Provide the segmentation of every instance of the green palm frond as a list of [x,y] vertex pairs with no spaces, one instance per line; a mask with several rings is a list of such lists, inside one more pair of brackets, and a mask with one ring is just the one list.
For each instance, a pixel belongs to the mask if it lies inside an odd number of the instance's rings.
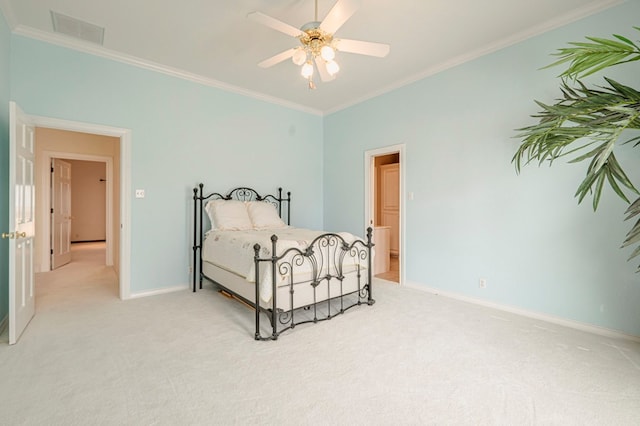
[[[627,235],[626,238],[621,247],[622,248],[629,246],[633,244],[639,244],[632,253],[628,259],[628,261],[640,255],[640,219],[638,219],[632,228]],[[627,216],[624,220],[628,220],[636,216],[640,215],[640,197],[631,204],[625,213]],[[640,264],[637,271],[640,272]]]
[[[512,159],[518,174],[523,166],[533,162],[551,164],[557,159],[571,155],[570,163],[578,163],[589,160],[585,177],[575,193],[579,204],[591,193],[593,209],[597,209],[605,185],[611,188],[620,198],[629,203],[626,193],[640,194],[621,167],[614,153],[616,143],[640,145],[640,91],[605,77],[606,86],[588,87],[579,79],[612,66],[640,60],[640,46],[623,36],[614,35],[615,40],[592,37],[587,37],[588,42],[574,42],[568,47],[559,49],[556,55],[561,58],[545,68],[568,63],[568,68],[560,74],[562,98],[552,105],[536,101],[541,111],[531,117],[538,120],[537,124],[518,129],[517,137],[523,140]],[[622,247],[638,244],[629,259],[640,256],[640,218],[627,235]],[[640,197],[626,211],[627,216],[625,220],[640,215]],[[630,137],[625,141],[619,142],[623,135]],[[640,27],[633,27],[639,31]]]
[[[551,164],[556,159],[579,152],[584,152],[568,162],[575,163],[591,159],[585,178],[576,192],[579,203],[589,194],[593,194],[593,209],[597,208],[605,182],[625,201],[629,201],[622,188],[639,193],[620,166],[613,152],[615,145],[625,130],[640,129],[640,92],[607,78],[608,86],[597,89],[589,88],[577,80],[578,87],[572,88],[563,80],[561,88],[564,96],[554,105],[547,105],[537,101],[542,111],[532,117],[539,118],[538,124],[519,129],[518,137],[524,139],[512,159],[519,173],[523,164],[535,161],[541,164],[547,161]],[[624,143],[640,140],[635,137]],[[575,141],[580,141],[579,147],[574,146]]]
[[[569,43],[572,47],[560,48],[556,54],[561,59],[543,68],[549,68],[569,62],[569,67],[560,75],[565,77],[576,78],[588,76],[608,67],[634,61],[640,60],[640,46],[627,38],[620,35],[613,35],[618,40],[612,40],[593,37],[585,37],[592,42],[575,42]],[[640,27],[634,27],[636,30],[640,31]]]

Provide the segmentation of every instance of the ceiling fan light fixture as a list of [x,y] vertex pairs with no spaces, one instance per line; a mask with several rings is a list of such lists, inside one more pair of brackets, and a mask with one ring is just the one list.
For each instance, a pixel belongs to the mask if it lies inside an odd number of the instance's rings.
[[309,79],[313,76],[314,69],[312,64],[309,60],[302,66],[301,70],[301,74],[304,78]]
[[331,46],[327,45],[326,45],[321,48],[320,53],[322,58],[326,61],[332,61],[335,57],[335,51]]
[[253,12],[246,15],[251,19],[287,35],[297,38],[301,44],[297,47],[289,49],[263,61],[258,64],[261,68],[268,68],[285,60],[291,58],[294,64],[301,67],[300,72],[303,77],[308,80],[310,90],[314,89],[313,74],[317,68],[321,81],[328,82],[335,79],[335,75],[341,69],[335,59],[338,51],[384,58],[389,52],[389,45],[380,43],[346,39],[335,39],[334,34],[353,14],[360,7],[361,0],[337,0],[329,12],[322,21],[318,21],[318,0],[314,0],[315,8],[314,20],[305,24],[300,29],[260,12]]
[[333,60],[328,60],[326,64],[327,72],[332,76],[336,74],[340,69],[339,65]]

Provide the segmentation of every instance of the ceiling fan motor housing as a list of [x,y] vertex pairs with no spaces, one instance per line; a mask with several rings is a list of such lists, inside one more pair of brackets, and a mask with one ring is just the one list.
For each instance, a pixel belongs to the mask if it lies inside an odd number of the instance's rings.
[[323,31],[320,27],[320,22],[314,21],[308,23],[301,27],[303,33],[299,38],[301,43],[304,47],[307,50],[315,57],[320,55],[321,47],[328,46],[332,47],[333,35]]

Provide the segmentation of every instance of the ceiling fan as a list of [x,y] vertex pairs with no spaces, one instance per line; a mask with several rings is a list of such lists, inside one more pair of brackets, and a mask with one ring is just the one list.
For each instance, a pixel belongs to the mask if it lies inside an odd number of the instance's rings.
[[322,22],[318,21],[318,0],[315,0],[315,15],[314,20],[305,24],[299,29],[295,27],[260,12],[254,12],[247,14],[248,18],[288,35],[298,38],[301,45],[287,50],[263,61],[258,64],[261,68],[267,68],[291,58],[295,64],[301,66],[301,75],[308,80],[309,89],[314,89],[315,85],[313,81],[314,64],[323,82],[332,81],[339,70],[335,57],[336,52],[346,52],[379,57],[385,57],[389,52],[390,46],[386,44],[347,39],[339,39],[334,37],[335,32],[354,14],[361,4],[361,0],[338,0]]

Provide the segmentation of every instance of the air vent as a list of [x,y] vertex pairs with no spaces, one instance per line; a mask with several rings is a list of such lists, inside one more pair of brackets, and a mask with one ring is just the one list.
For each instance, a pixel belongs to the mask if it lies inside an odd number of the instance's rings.
[[96,44],[102,45],[104,37],[104,28],[52,11],[51,14],[54,32],[59,33]]

